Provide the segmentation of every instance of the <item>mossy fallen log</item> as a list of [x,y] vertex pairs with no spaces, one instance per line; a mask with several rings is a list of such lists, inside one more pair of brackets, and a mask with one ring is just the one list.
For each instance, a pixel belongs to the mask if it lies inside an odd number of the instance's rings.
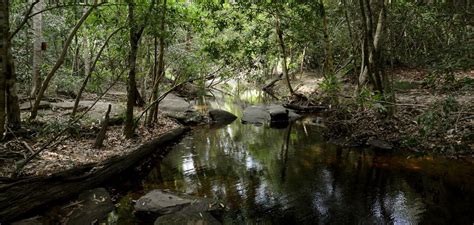
[[40,176],[22,177],[14,179],[8,178],[0,178],[0,224],[10,222],[20,216],[37,209],[52,202],[74,196],[82,191],[95,187],[137,164],[149,155],[156,152],[164,151],[168,145],[178,140],[190,128],[177,128],[145,143],[138,147],[133,151],[126,155],[114,157],[100,163],[88,164],[47,176]]

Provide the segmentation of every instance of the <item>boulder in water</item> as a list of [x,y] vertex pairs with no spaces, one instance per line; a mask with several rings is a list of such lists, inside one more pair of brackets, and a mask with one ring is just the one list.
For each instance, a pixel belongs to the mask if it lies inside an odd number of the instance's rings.
[[244,110],[242,119],[242,123],[246,124],[247,123],[259,125],[261,125],[270,120],[270,116],[268,112],[266,111],[266,107],[264,106],[251,106],[249,107],[248,107]]
[[138,199],[135,205],[135,210],[140,213],[149,213],[168,214],[176,212],[182,209],[192,203],[192,199],[187,199],[174,194],[169,193],[159,190],[153,190],[142,197]]
[[267,106],[267,110],[270,115],[270,120],[273,122],[287,122],[289,119],[288,114],[288,110],[282,106],[280,105],[269,105],[271,106]]
[[234,121],[234,120],[238,117],[233,114],[224,110],[217,109],[213,109],[209,111],[209,115],[212,121],[212,122],[220,124],[228,124]]

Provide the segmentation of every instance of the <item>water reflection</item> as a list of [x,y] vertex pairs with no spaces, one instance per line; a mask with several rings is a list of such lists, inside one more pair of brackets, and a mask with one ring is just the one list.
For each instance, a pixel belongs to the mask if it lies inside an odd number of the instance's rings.
[[[272,129],[262,126],[242,125],[239,120],[223,128],[207,128],[195,130],[179,144],[170,153],[144,180],[143,192],[156,188],[163,188],[186,193],[218,199],[224,202],[229,210],[222,218],[226,224],[471,224],[474,220],[474,176],[472,164],[429,157],[410,158],[402,154],[378,154],[367,150],[343,149],[322,142],[319,128],[302,120],[290,125],[284,129]],[[213,107],[220,107],[241,115],[241,103],[229,102]]]

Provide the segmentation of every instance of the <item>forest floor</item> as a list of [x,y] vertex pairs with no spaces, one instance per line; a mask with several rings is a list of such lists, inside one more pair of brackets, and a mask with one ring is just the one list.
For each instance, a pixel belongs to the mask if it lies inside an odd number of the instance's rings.
[[[377,96],[367,94],[365,99],[352,97],[356,86],[355,82],[345,79],[341,84],[341,89],[338,93],[336,104],[328,99],[318,87],[323,78],[313,73],[305,73],[297,78],[293,83],[296,91],[306,96],[317,104],[333,105],[325,117],[325,125],[327,129],[325,136],[328,140],[344,146],[361,146],[370,145],[382,148],[393,149],[406,149],[417,152],[442,154],[452,157],[474,157],[474,71],[459,71],[449,74],[433,74],[426,70],[410,69],[397,69],[388,72],[393,75],[396,103],[391,104],[378,100]],[[280,82],[276,90],[285,90],[284,83]],[[391,107],[394,111],[391,117],[388,113]]]
[[[69,121],[73,100],[66,98],[57,98],[43,103],[44,109],[40,110],[38,119],[33,123],[25,123],[24,127],[28,134],[23,137],[14,137],[10,140],[0,145],[0,177],[10,177],[16,169],[16,164],[40,148],[63,129],[68,129],[68,131],[25,166],[21,172],[21,176],[40,175],[49,175],[56,172],[62,171],[86,164],[102,162],[112,157],[128,154],[141,144],[181,125],[165,116],[158,116],[159,120],[154,128],[146,128],[140,125],[136,130],[136,137],[129,140],[124,138],[122,134],[123,128],[120,121],[123,116],[123,92],[111,92],[94,106],[79,123],[69,124]],[[95,139],[100,126],[100,121],[104,116],[109,104],[113,105],[110,117],[120,122],[108,126],[107,135],[102,148],[94,148]],[[79,116],[91,106],[97,96],[88,94],[80,104]],[[29,114],[29,102],[23,102],[22,107],[22,117],[26,119]]]

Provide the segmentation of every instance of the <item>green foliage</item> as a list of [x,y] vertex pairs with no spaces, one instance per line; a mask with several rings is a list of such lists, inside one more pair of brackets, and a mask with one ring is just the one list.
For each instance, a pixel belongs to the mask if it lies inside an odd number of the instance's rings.
[[451,114],[459,109],[459,105],[453,97],[449,96],[444,100],[437,102],[429,109],[417,118],[417,122],[420,128],[419,132],[422,137],[427,137],[433,135],[447,132],[453,126],[455,117],[451,116]]
[[331,100],[331,102],[336,103],[337,103],[338,96],[337,96],[341,89],[341,84],[337,77],[338,76],[332,75],[327,75],[320,84],[319,87],[323,93],[327,95]]
[[444,6],[429,5],[425,6],[406,1],[402,1],[391,5],[389,9],[388,22],[388,53],[393,60],[400,64],[410,66],[425,66],[430,65],[440,67],[448,67],[459,69],[473,68],[474,64],[472,60],[472,52],[474,52],[474,45],[470,44],[473,31],[469,24],[471,15],[466,11],[458,10],[454,13],[450,12],[450,9]]
[[356,99],[357,104],[360,108],[365,109],[375,109],[379,112],[386,112],[387,108],[382,103],[384,100],[384,96],[380,93],[376,91],[375,92],[364,86],[361,90],[359,94]]

